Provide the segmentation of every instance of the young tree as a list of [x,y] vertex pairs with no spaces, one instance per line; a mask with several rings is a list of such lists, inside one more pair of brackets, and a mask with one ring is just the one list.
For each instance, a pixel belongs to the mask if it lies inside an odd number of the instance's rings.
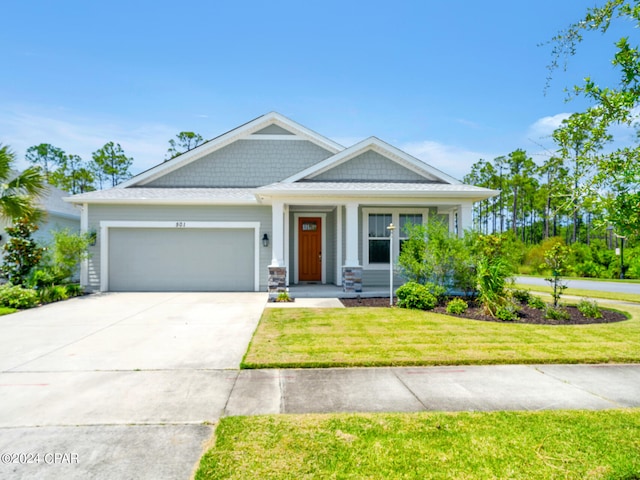
[[15,285],[21,285],[25,283],[27,277],[31,271],[40,261],[43,255],[44,249],[38,246],[31,236],[33,232],[38,231],[38,226],[33,223],[27,218],[15,219],[12,227],[5,227],[10,239],[3,247],[4,254],[3,263],[0,270],[7,280]]
[[176,139],[170,139],[169,142],[170,146],[167,152],[167,156],[165,161],[176,157],[196,147],[204,142],[203,136],[193,132],[183,131],[176,135]]
[[45,181],[40,168],[35,166],[31,167],[16,175],[13,167],[15,159],[15,155],[8,147],[0,144],[0,217],[9,220],[16,218],[25,217],[33,218],[38,215],[39,211],[33,201],[45,192]]
[[93,165],[92,172],[96,173],[96,178],[100,183],[101,189],[104,180],[110,180],[112,187],[125,180],[131,177],[129,169],[134,159],[126,156],[121,146],[112,142],[108,142],[101,148],[92,153],[93,161]]
[[[618,70],[621,77],[615,86],[602,86],[589,76],[585,78],[584,84],[574,87],[575,93],[584,97],[593,102],[592,106],[574,117],[573,124],[582,124],[589,135],[597,137],[598,132],[606,132],[613,125],[633,125],[637,119],[637,109],[640,104],[640,51],[637,45],[632,45],[628,38],[637,38],[636,34],[622,37],[615,43],[616,49],[612,63]],[[597,178],[601,192],[607,188],[615,192],[614,196],[606,195],[601,199],[607,208],[609,222],[615,225],[617,231],[625,235],[640,234],[640,165],[640,146],[636,144],[621,147],[610,154],[600,153],[591,160],[597,167]],[[622,28],[637,29],[640,25],[640,0],[608,0],[601,6],[587,9],[585,16],[552,39],[554,46],[552,53],[552,61],[549,68],[552,73],[561,63],[566,68],[569,57],[575,53],[585,34],[595,32],[607,32],[613,23]]]
[[63,150],[50,144],[44,143],[27,148],[25,157],[32,165],[41,167],[42,170],[47,181],[48,181],[57,168],[64,162],[66,155]]

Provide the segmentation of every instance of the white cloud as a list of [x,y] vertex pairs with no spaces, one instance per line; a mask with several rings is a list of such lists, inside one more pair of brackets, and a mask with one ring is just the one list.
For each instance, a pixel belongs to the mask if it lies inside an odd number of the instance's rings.
[[481,159],[491,160],[499,155],[472,151],[462,148],[433,141],[422,141],[404,144],[400,148],[410,154],[424,161],[430,165],[460,180],[470,172],[472,165]]
[[528,129],[527,136],[533,140],[538,141],[542,139],[546,139],[561,125],[562,121],[570,117],[572,113],[560,113],[555,115],[542,117],[533,123]]
[[0,142],[9,146],[17,153],[18,169],[28,166],[23,158],[27,148],[42,143],[49,143],[61,148],[67,153],[80,155],[84,160],[90,160],[92,153],[110,140],[120,144],[127,155],[134,158],[132,172],[137,173],[163,161],[168,145],[168,140],[175,135],[176,129],[167,125],[155,124],[134,124],[126,122],[116,122],[70,115],[66,112],[32,112],[27,109],[16,108],[12,109],[0,109]]

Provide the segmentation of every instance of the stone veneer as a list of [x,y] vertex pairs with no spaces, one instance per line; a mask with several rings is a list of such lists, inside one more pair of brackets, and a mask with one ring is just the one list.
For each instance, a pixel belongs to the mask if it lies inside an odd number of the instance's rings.
[[342,276],[343,292],[348,293],[358,293],[362,292],[362,267],[348,267],[344,266],[342,270]]
[[268,266],[268,288],[269,300],[273,300],[277,297],[279,293],[286,291],[286,267],[278,267]]

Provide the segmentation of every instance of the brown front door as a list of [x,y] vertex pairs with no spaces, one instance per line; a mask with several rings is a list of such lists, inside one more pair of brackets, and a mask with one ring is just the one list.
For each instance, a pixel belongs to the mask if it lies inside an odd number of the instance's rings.
[[299,281],[321,281],[322,277],[322,245],[321,218],[315,217],[300,217],[298,220],[298,257]]

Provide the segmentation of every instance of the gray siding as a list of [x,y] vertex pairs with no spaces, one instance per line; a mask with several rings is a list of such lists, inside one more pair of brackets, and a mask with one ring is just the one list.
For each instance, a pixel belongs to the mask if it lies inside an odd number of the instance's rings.
[[[380,287],[384,286],[388,288],[389,284],[389,270],[363,270],[363,291],[366,293],[367,287]],[[402,285],[405,281],[401,276],[394,272],[394,287],[397,288]]]
[[[90,248],[91,257],[88,262],[88,283],[87,287],[91,290],[100,290],[100,248],[101,244],[100,231],[100,221],[166,221],[249,222],[260,222],[260,239],[266,232],[271,238],[272,234],[272,218],[270,206],[164,206],[100,205],[89,205],[89,229],[98,232],[98,238],[95,246]],[[260,286],[260,291],[266,291],[267,285],[267,268],[271,261],[271,249],[260,246],[260,260],[259,264]]]
[[256,132],[253,134],[262,134],[283,135],[293,135],[293,133],[277,125],[273,124]]
[[145,185],[147,187],[259,187],[280,181],[331,156],[330,152],[308,141],[302,140],[239,140],[227,146]]
[[50,242],[52,239],[51,232],[65,229],[69,229],[71,232],[78,233],[80,230],[80,219],[72,219],[65,217],[58,216],[54,214],[48,214],[44,221],[39,226],[39,230],[32,235],[34,239],[39,242]]
[[313,177],[313,181],[372,181],[423,182],[428,181],[424,177],[373,151],[368,151],[317,176]]

